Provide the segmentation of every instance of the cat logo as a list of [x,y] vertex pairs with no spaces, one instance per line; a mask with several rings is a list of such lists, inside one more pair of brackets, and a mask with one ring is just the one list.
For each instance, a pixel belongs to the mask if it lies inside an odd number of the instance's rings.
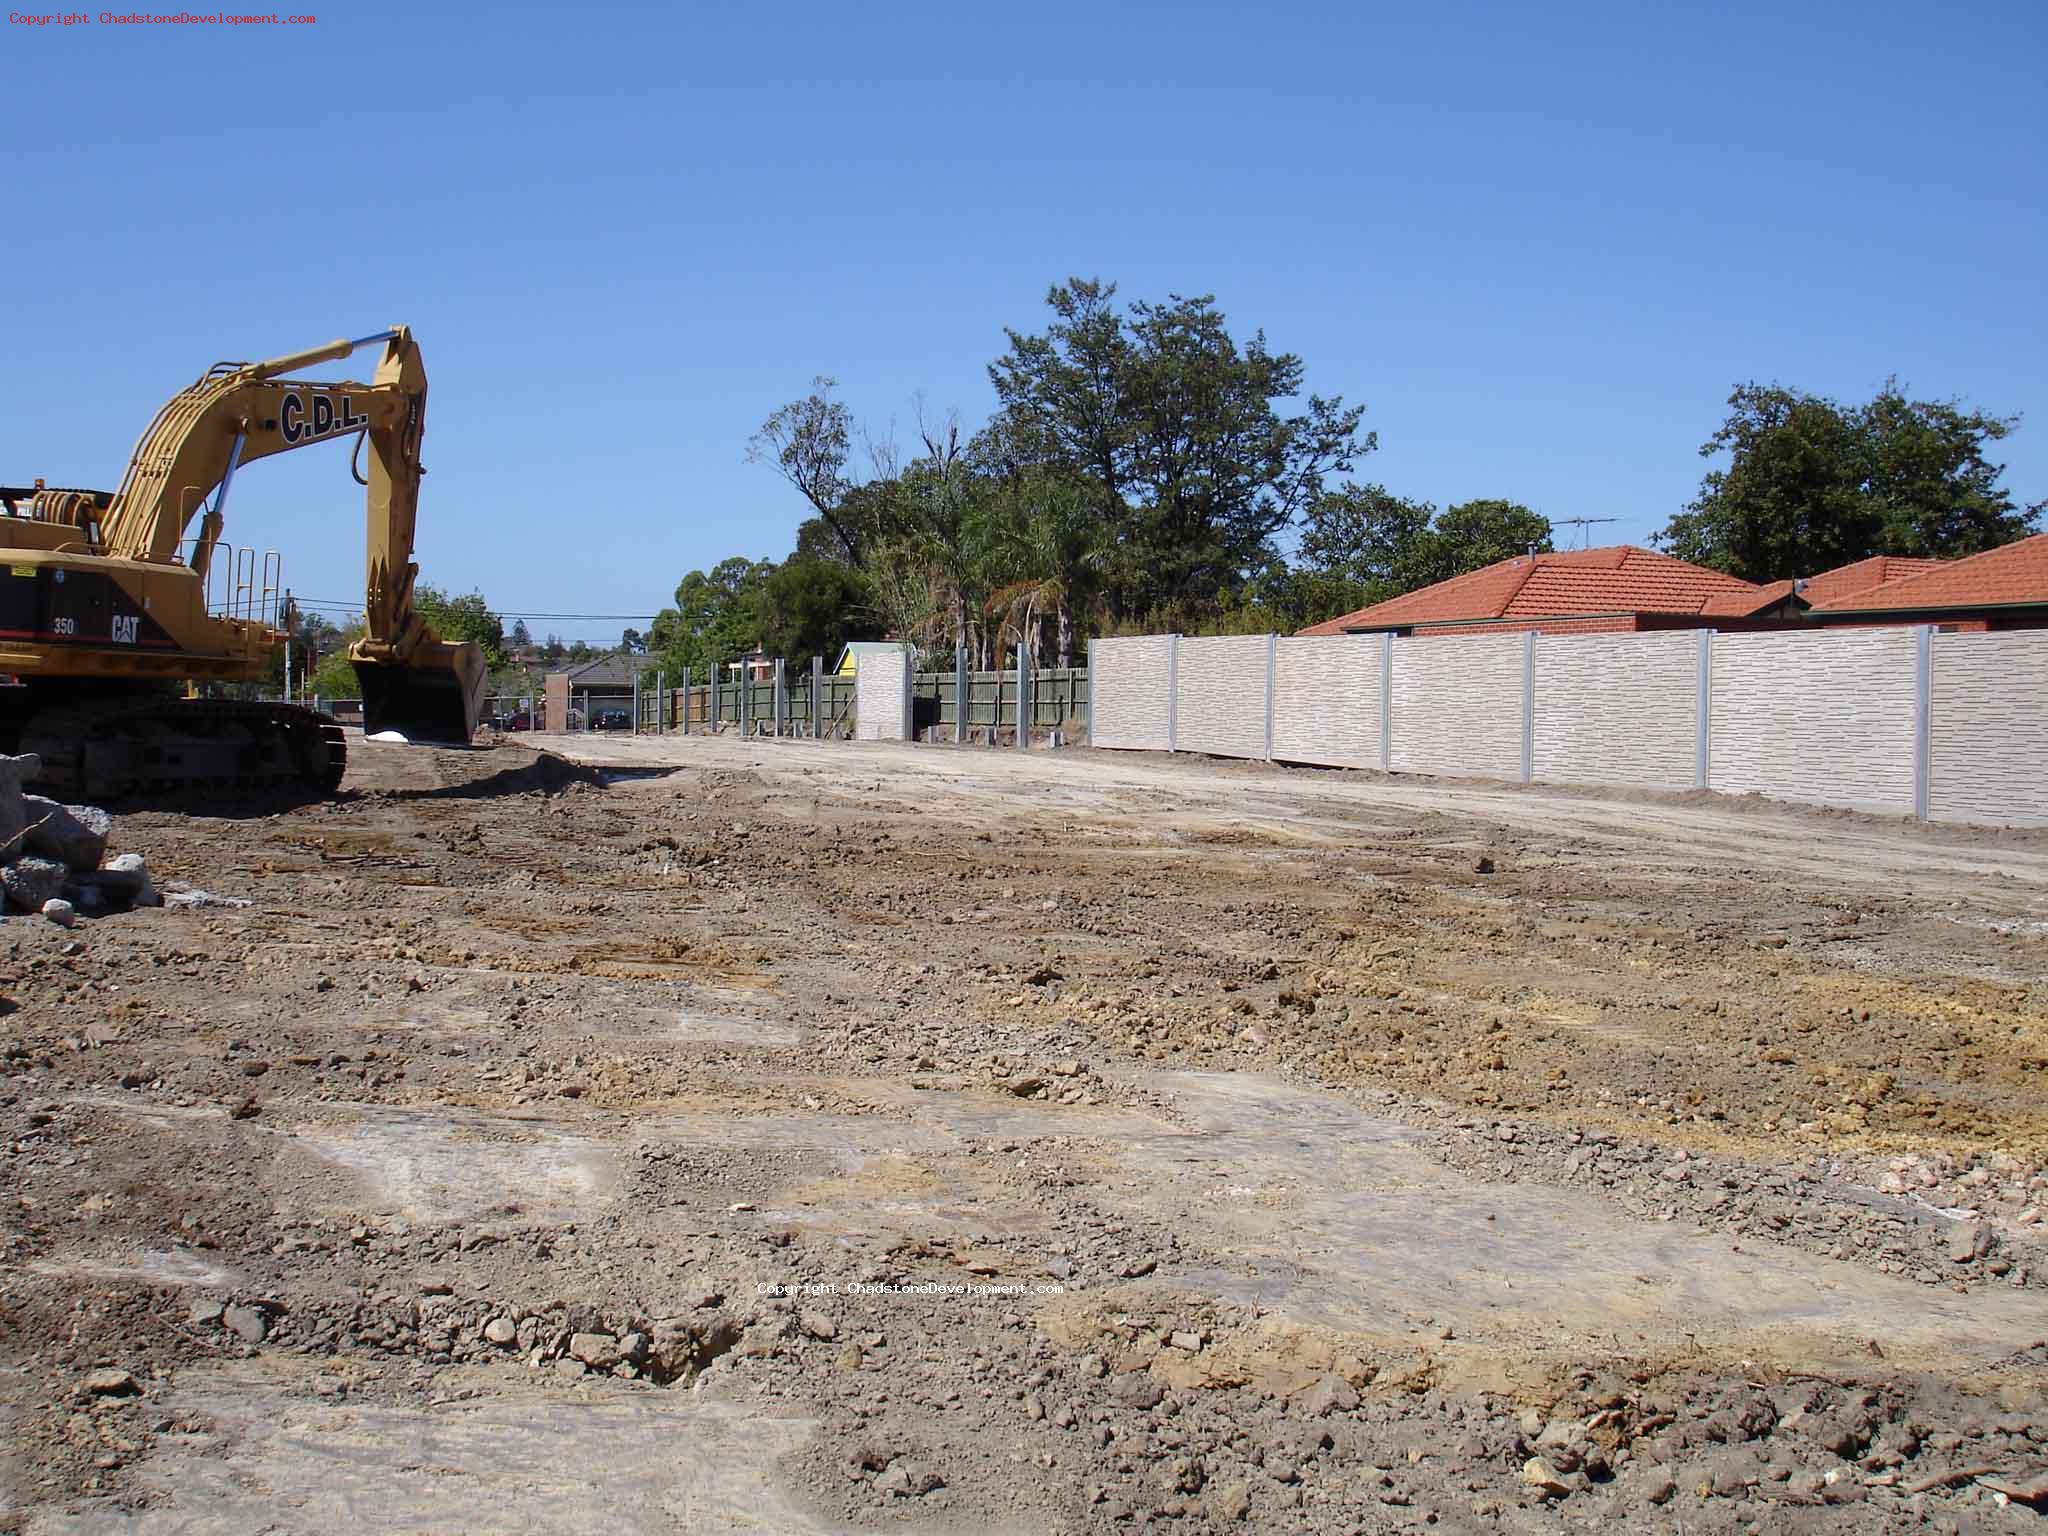
[[140,615],[123,615],[115,614],[111,621],[111,638],[114,643],[132,645],[138,643]]
[[279,408],[279,430],[285,444],[292,445],[356,431],[368,427],[369,417],[355,413],[350,396],[333,397],[323,394],[314,394],[309,397],[296,392],[289,392],[284,395]]

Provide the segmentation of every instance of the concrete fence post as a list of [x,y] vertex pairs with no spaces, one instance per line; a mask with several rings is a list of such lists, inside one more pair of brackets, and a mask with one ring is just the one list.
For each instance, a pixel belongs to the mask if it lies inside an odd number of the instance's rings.
[[1274,751],[1278,634],[1269,634],[1266,638],[1264,732],[1264,758],[1268,761],[1273,760]]
[[681,730],[684,735],[690,734],[690,719],[692,707],[692,669],[686,665],[680,671],[681,713]]
[[787,722],[787,705],[785,659],[778,655],[774,664],[774,735],[779,738],[785,734]]
[[1915,666],[1914,747],[1914,816],[1923,821],[1929,820],[1932,768],[1931,745],[1932,645],[1934,629],[1930,624],[1916,627]]
[[1167,672],[1166,730],[1167,743],[1166,750],[1170,753],[1176,750],[1177,728],[1177,683],[1179,634],[1168,635]]
[[1021,750],[1029,750],[1032,712],[1031,692],[1032,678],[1032,654],[1028,642],[1020,639],[1017,652],[1016,747]]
[[1383,772],[1391,771],[1391,754],[1393,707],[1393,634],[1382,633],[1380,667],[1380,706],[1381,720],[1380,743],[1380,767]]
[[1535,663],[1537,632],[1532,630],[1524,633],[1522,695],[1523,728],[1522,736],[1521,779],[1526,784],[1533,782],[1533,758],[1535,719]]
[[1090,747],[1094,747],[1093,734],[1093,723],[1095,714],[1094,699],[1099,675],[1095,640],[1091,638],[1086,642],[1085,663],[1090,683],[1090,697],[1085,730],[1085,743]]
[[1695,788],[1702,790],[1710,789],[1711,773],[1711,679],[1713,630],[1703,629],[1698,632],[1696,675],[1696,713]]
[[956,642],[955,652],[954,689],[955,718],[953,740],[956,745],[964,744],[966,739],[968,704],[967,648],[964,642]]

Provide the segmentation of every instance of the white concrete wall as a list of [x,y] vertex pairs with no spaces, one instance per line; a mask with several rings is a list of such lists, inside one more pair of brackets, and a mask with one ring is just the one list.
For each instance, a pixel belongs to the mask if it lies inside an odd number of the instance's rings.
[[909,707],[909,684],[911,657],[907,650],[863,654],[858,660],[855,687],[856,740],[905,740],[910,736]]
[[2048,826],[2048,629],[1985,634],[1937,633],[1932,636],[1929,819],[2021,826]]
[[1670,790],[1694,789],[1698,727],[1697,680],[1700,631],[1539,636],[1535,648],[1534,779],[1552,782],[1638,786]]
[[1522,774],[1524,636],[1518,634],[1401,638],[1393,643],[1392,768],[1396,771],[1520,779]]
[[1381,765],[1381,637],[1376,635],[1281,637],[1277,648],[1273,754],[1276,759],[1301,763],[1378,769]]
[[1235,757],[1259,758],[1265,755],[1266,706],[1269,638],[1265,636],[1226,636],[1222,637],[1181,637],[1178,649],[1175,742],[1176,750]]
[[1089,647],[1090,741],[1097,747],[1163,751],[1168,749],[1168,713],[1169,651],[1174,641],[1168,635],[1094,640]]
[[1810,632],[1717,635],[1712,646],[1710,788],[1723,793],[1758,793],[1777,798],[1885,813],[1912,814],[1915,807],[1914,727],[1916,684],[1914,629],[1898,627]]
[[[1917,629],[1900,627],[1714,635],[1710,648],[1710,788],[1893,815],[1913,815],[1916,798]],[[1518,780],[1522,774],[1524,636],[1505,634],[1394,640],[1391,699],[1381,700],[1377,636],[1284,638],[1273,652],[1273,756],[1284,761],[1377,768],[1383,708],[1390,711],[1391,767],[1397,771]],[[1532,767],[1537,780],[1684,790],[1695,787],[1699,631],[1536,638]],[[1932,636],[1927,809],[1932,820],[2048,827],[2048,631]],[[1182,750],[1249,758],[1265,756],[1267,638],[1217,637],[1180,640],[1175,744]],[[1094,643],[1090,684],[1097,745],[1157,750],[1167,747],[1168,639],[1150,637]]]

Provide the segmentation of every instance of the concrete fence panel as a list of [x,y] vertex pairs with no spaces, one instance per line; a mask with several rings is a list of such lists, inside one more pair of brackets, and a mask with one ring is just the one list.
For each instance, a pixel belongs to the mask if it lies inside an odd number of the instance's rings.
[[1276,645],[1273,756],[1279,760],[1319,765],[1367,768],[1381,767],[1381,637],[1376,635],[1281,638]]
[[1097,747],[1163,751],[1169,749],[1169,710],[1171,698],[1171,657],[1175,639],[1169,635],[1094,640],[1089,646],[1090,742]]
[[908,740],[911,735],[911,657],[908,651],[899,649],[885,652],[871,652],[859,657],[855,682],[855,738],[864,741]]
[[1393,641],[1391,743],[1391,767],[1394,771],[1520,779],[1523,772],[1525,638],[1519,633],[1499,635],[1404,638]]
[[1176,750],[1243,758],[1261,758],[1266,755],[1269,637],[1260,636],[1183,637],[1179,639],[1174,725]]
[[1710,788],[1723,793],[1757,793],[1782,799],[1884,813],[1913,815],[1916,803],[1915,715],[1917,631],[1909,627],[1819,632],[1716,635],[1712,643]]
[[2048,629],[1999,633],[1935,633],[1931,638],[1929,747],[1930,772],[1929,819],[2023,826],[2048,826]]
[[1700,640],[1698,631],[1540,636],[1535,644],[1533,777],[1540,781],[1688,790],[1695,787]]

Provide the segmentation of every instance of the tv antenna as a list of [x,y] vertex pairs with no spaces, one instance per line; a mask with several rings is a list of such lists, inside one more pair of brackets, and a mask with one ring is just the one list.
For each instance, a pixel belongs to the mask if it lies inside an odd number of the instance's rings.
[[1619,520],[1611,517],[1603,518],[1574,517],[1553,520],[1553,526],[1572,527],[1578,529],[1578,548],[1583,549],[1587,547],[1588,536],[1585,531],[1590,525],[1612,523]]

